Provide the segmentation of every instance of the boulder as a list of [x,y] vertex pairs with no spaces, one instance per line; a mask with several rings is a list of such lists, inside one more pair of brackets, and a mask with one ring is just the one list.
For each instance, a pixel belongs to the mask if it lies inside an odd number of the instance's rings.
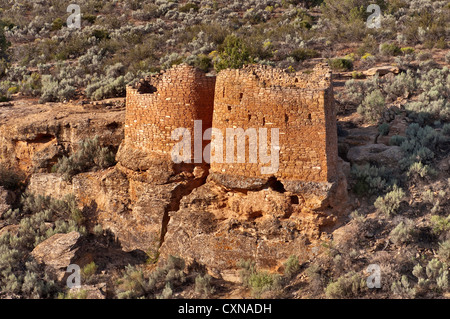
[[362,165],[369,163],[370,164],[378,164],[388,166],[397,166],[399,161],[403,158],[403,153],[400,147],[396,146],[388,146],[384,144],[370,144],[368,145],[354,147],[350,149],[347,155],[348,160],[353,164]]
[[390,73],[396,74],[400,73],[400,69],[398,67],[392,66],[378,66],[362,72],[366,76],[374,76],[378,74],[379,76],[383,76]]
[[0,222],[0,237],[7,233],[9,233],[13,236],[16,236],[18,233],[20,226],[21,225],[6,225],[6,223],[2,225]]
[[368,144],[372,144],[375,143],[376,138],[379,133],[377,127],[371,126],[372,127],[358,128],[349,130],[348,135],[344,137],[339,137],[339,143],[344,143],[348,145],[348,147],[360,146]]
[[79,232],[72,232],[67,234],[56,234],[41,243],[35,247],[31,254],[38,262],[45,264],[47,270],[59,280],[62,280],[66,274],[67,267],[71,264],[75,264],[77,259],[77,253],[79,249],[82,236]]
[[437,165],[438,170],[441,172],[445,172],[450,170],[450,156],[439,161],[439,163]]
[[379,136],[377,140],[378,143],[382,143],[388,145],[389,147],[391,137],[395,135],[404,136],[406,136],[406,129],[407,129],[409,125],[404,116],[402,115],[397,115],[394,120],[390,123],[390,127],[388,135],[384,136]]

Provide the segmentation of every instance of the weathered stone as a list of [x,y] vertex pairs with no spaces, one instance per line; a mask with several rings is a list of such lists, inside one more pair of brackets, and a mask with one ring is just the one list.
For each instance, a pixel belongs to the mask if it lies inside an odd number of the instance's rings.
[[259,267],[276,270],[290,255],[295,254],[299,256],[301,261],[306,261],[308,257],[306,240],[295,227],[288,222],[277,219],[261,219],[267,222],[258,222],[256,226],[251,223],[228,220],[217,220],[214,214],[205,211],[179,210],[171,216],[165,240],[161,248],[161,262],[170,255],[181,256],[188,260],[194,260],[206,265],[209,271],[214,274],[228,279],[237,277],[237,263],[241,260],[255,260]]
[[400,70],[398,67],[390,66],[378,66],[362,72],[366,76],[373,76],[377,74],[381,76],[383,76],[390,73],[397,74],[401,71]]
[[408,123],[403,115],[397,115],[394,120],[390,123],[390,127],[388,135],[384,136],[379,136],[377,141],[378,143],[382,143],[389,146],[390,144],[390,140],[394,135],[405,136],[406,136],[406,130],[409,124]]
[[445,172],[450,170],[450,156],[449,156],[439,161],[439,163],[437,165],[438,170],[441,172]]
[[10,225],[2,226],[0,223],[0,237],[7,233],[8,233],[12,236],[16,236],[18,233],[20,226],[21,225]]
[[20,169],[29,174],[40,172],[50,172],[52,167],[64,153],[70,153],[78,149],[78,144],[81,140],[98,136],[101,145],[108,145],[117,149],[123,139],[123,134],[124,111],[114,111],[98,110],[94,113],[85,109],[81,106],[56,103],[37,106],[23,101],[18,101],[14,108],[2,110],[2,117],[0,117],[0,158],[12,167]]
[[368,145],[360,146],[351,148],[348,153],[347,157],[352,164],[356,164],[361,165],[369,163],[370,164],[378,163],[379,164],[389,166],[398,166],[398,161],[403,158],[403,153],[400,147],[396,146],[388,146],[384,144],[370,144]]
[[50,196],[56,198],[62,198],[65,196],[73,193],[73,185],[64,180],[62,176],[57,174],[43,173],[36,173],[31,176],[29,184],[27,187],[27,191],[38,195],[46,196]]
[[58,280],[62,280],[66,274],[67,267],[71,264],[75,263],[76,259],[76,255],[80,244],[81,234],[77,232],[72,232],[67,234],[56,234],[41,243],[35,247],[31,254],[38,262],[45,264],[47,270],[51,273],[55,275]]
[[340,142],[343,143],[347,144],[349,148],[356,146],[360,146],[368,144],[374,144],[377,137],[379,133],[377,128],[372,126],[373,127],[359,128],[350,130],[348,135],[342,138],[340,138]]

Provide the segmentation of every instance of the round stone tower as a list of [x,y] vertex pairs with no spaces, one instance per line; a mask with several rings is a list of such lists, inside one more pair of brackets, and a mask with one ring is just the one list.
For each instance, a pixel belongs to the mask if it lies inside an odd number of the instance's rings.
[[[153,157],[170,159],[172,150],[178,141],[172,139],[172,132],[177,129],[184,128],[194,134],[194,121],[202,121],[202,132],[211,127],[214,99],[215,77],[208,76],[202,71],[188,65],[182,64],[143,80],[135,87],[127,86],[125,136],[125,145],[148,153]],[[192,159],[194,155],[194,140],[192,136]]]

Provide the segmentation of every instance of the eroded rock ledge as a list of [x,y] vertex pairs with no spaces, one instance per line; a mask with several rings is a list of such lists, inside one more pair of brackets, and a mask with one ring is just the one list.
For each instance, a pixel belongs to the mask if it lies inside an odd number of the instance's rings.
[[346,199],[347,186],[343,173],[337,182],[315,192],[310,195],[292,192],[298,190],[287,183],[286,188],[281,191],[273,184],[266,184],[255,190],[244,190],[225,187],[212,178],[207,178],[207,171],[200,174],[185,174],[172,176],[173,181],[159,184],[151,183],[145,178],[146,172],[139,173],[119,165],[105,171],[80,174],[74,177],[72,184],[65,182],[56,174],[34,174],[30,179],[29,191],[59,197],[73,192],[83,206],[92,226],[99,224],[106,230],[110,230],[125,251],[140,250],[146,252],[154,252],[159,250],[160,260],[164,260],[170,255],[182,256],[187,260],[195,260],[207,266],[210,272],[227,280],[237,280],[236,263],[242,259],[254,259],[260,267],[276,270],[291,255],[295,254],[303,260],[307,260],[310,252],[310,243],[320,238],[323,232],[335,226],[340,216],[347,214]]

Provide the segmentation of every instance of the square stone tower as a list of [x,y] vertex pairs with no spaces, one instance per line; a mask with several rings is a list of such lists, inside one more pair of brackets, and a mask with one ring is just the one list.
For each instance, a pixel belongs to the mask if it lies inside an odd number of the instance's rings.
[[261,168],[267,165],[258,160],[256,164],[249,161],[250,138],[246,137],[246,159],[244,163],[215,163],[211,163],[210,176],[217,181],[231,188],[253,188],[265,184],[269,178],[275,178],[285,186],[286,190],[295,191],[304,190],[306,186],[315,188],[322,183],[333,183],[337,177],[337,162],[338,158],[336,116],[330,70],[326,64],[318,64],[310,73],[289,73],[269,66],[251,65],[239,70],[225,70],[219,73],[216,82],[213,122],[213,127],[221,130],[224,136],[227,128],[257,129],[266,128],[269,135],[267,139],[269,153],[271,141],[270,131],[274,128],[279,130],[279,167],[275,173],[267,175],[261,173]]

